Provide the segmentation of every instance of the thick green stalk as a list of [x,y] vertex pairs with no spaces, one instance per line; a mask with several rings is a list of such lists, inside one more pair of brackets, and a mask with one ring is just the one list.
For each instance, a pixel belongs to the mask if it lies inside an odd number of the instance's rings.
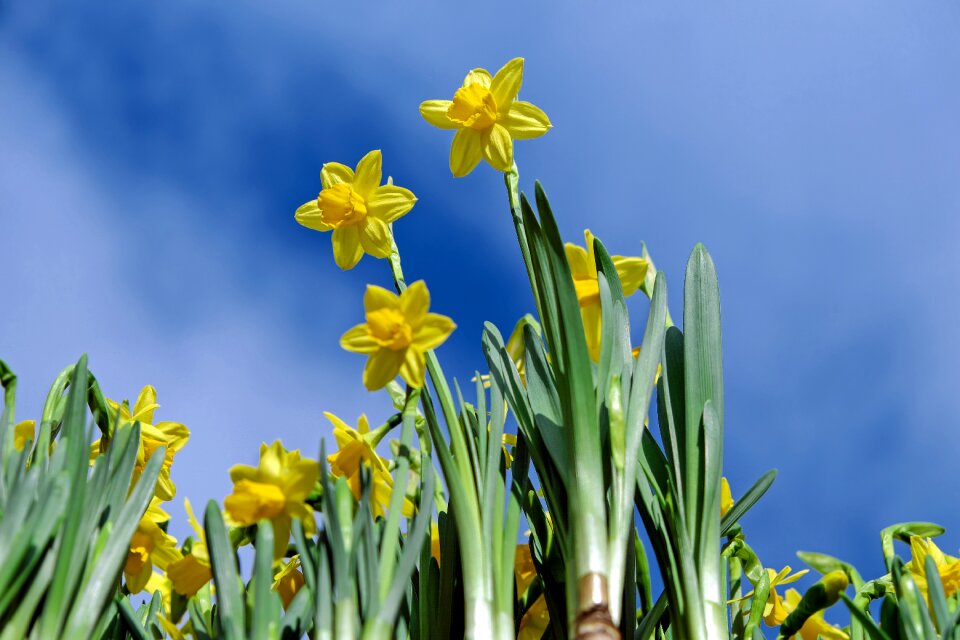
[[507,190],[511,214],[522,256],[532,290],[534,299],[538,307],[538,316],[542,318],[539,307],[538,287],[533,269],[533,265],[527,240],[522,217],[518,184],[519,180],[518,168],[514,162],[510,171],[504,173],[504,179]]

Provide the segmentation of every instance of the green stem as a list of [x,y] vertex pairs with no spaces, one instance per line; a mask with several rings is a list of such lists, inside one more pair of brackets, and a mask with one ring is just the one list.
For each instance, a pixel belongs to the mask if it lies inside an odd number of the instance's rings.
[[542,318],[539,307],[539,301],[538,286],[535,277],[521,211],[519,193],[519,174],[515,162],[510,171],[505,172],[504,178],[509,200],[511,214],[522,256],[535,302],[538,308],[538,317]]

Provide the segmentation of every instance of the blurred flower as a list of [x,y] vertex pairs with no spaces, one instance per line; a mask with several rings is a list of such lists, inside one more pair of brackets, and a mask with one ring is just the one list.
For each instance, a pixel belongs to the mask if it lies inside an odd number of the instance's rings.
[[450,167],[454,176],[461,177],[470,173],[483,158],[498,171],[510,171],[513,165],[513,140],[536,138],[544,134],[552,125],[544,112],[533,104],[516,100],[522,81],[524,59],[516,58],[509,61],[492,77],[487,70],[478,68],[468,73],[461,88],[456,91],[452,100],[429,100],[420,104],[420,112],[427,122],[442,129],[457,129],[451,148]]
[[355,171],[340,163],[326,163],[321,172],[322,190],[317,198],[299,206],[294,217],[301,225],[320,231],[332,230],[333,253],[337,265],[344,270],[354,268],[365,252],[377,258],[387,258],[393,249],[390,224],[408,212],[417,200],[410,190],[390,184],[382,185],[381,152],[375,149],[361,159]]
[[299,555],[294,555],[287,562],[283,563],[279,571],[274,578],[272,589],[279,594],[283,604],[284,610],[288,608],[294,597],[299,590],[305,583],[304,577],[300,569],[300,562]]
[[176,540],[170,536],[160,527],[160,523],[169,520],[169,515],[160,508],[159,501],[155,496],[142,518],[130,542],[128,556],[123,570],[126,586],[130,593],[138,593],[146,587],[153,574],[153,566],[163,570],[180,556],[176,546]]
[[262,444],[260,450],[260,462],[257,468],[236,464],[230,471],[231,479],[234,483],[233,493],[224,500],[224,507],[232,522],[242,526],[252,525],[263,519],[270,519],[274,532],[274,558],[282,557],[289,541],[292,518],[300,519],[307,534],[312,534],[315,529],[315,525],[312,508],[304,502],[316,483],[319,471],[315,460],[301,459],[299,450],[286,451],[279,440],[270,445]]
[[[549,614],[544,595],[541,594],[537,599],[528,609],[521,620],[518,630],[517,640],[539,640],[549,625]],[[515,576],[517,583],[517,594],[522,596],[537,577],[537,572],[529,549],[529,545],[524,543],[516,545],[515,556]]]
[[36,420],[25,420],[14,426],[14,448],[18,451],[23,451],[28,441],[31,442],[35,441],[36,427]]
[[341,345],[345,350],[369,355],[363,376],[364,384],[369,391],[380,389],[399,374],[412,387],[423,387],[425,375],[425,352],[441,345],[455,328],[453,321],[445,316],[428,312],[430,301],[429,293],[423,280],[412,284],[399,296],[381,287],[368,285],[364,298],[366,323],[355,326],[341,337]]
[[[132,411],[126,403],[121,404],[109,399],[107,401],[115,416],[119,414],[120,421],[125,424],[140,422],[141,440],[131,484],[135,484],[141,476],[146,464],[157,449],[162,446],[166,447],[164,460],[156,486],[156,496],[164,501],[172,500],[176,493],[176,488],[170,476],[170,469],[176,454],[188,441],[190,434],[188,428],[182,424],[171,422],[160,422],[153,425],[154,413],[159,406],[156,401],[157,394],[154,386],[146,385],[141,391]],[[106,450],[107,443],[101,438],[91,444],[91,465],[95,458]]]
[[924,596],[928,597],[928,588],[925,565],[927,555],[934,559],[947,598],[960,591],[960,559],[949,556],[943,553],[931,538],[924,538],[917,536],[911,536],[910,543],[912,559],[906,566]]
[[[571,243],[565,243],[566,255],[569,262],[583,322],[588,349],[592,360],[599,361],[601,337],[601,306],[599,294],[598,273],[595,260],[593,243],[594,237],[590,230],[585,230],[586,249]],[[629,296],[636,292],[644,280],[649,263],[643,258],[634,257],[610,256],[621,281],[624,297]]]
[[212,577],[210,561],[204,530],[197,521],[189,501],[185,498],[184,506],[188,516],[189,523],[197,537],[192,543],[189,553],[170,563],[167,569],[167,575],[177,593],[187,597],[195,595]]
[[722,519],[733,506],[734,502],[728,480],[724,477],[721,478],[720,497],[720,515]]
[[[848,640],[849,636],[841,629],[826,622],[824,618],[824,611],[820,610],[808,618],[798,633],[803,640]],[[785,595],[784,608],[788,614],[794,611],[802,598],[801,594],[795,589],[788,589]]]

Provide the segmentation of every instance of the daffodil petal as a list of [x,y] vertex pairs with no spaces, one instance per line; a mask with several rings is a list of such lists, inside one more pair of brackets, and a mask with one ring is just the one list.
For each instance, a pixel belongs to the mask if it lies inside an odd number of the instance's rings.
[[483,136],[481,132],[470,128],[462,128],[457,131],[452,142],[450,157],[450,169],[455,177],[462,177],[468,175],[479,163],[483,157]]
[[375,150],[370,152],[361,159],[357,166],[352,186],[353,190],[359,195],[365,198],[372,193],[375,188],[379,186],[382,178],[382,155],[380,150]]
[[343,164],[335,162],[324,163],[321,172],[321,182],[324,189],[329,188],[339,183],[352,183],[354,179],[354,170]]
[[472,84],[478,84],[488,89],[491,87],[492,79],[491,74],[485,69],[477,68],[470,71],[466,76],[463,83],[463,86],[468,86]]
[[375,217],[367,216],[364,222],[363,228],[360,234],[360,240],[362,248],[365,252],[378,258],[384,258],[389,257],[391,250],[391,233],[388,224],[384,221]]
[[420,388],[424,386],[425,376],[425,358],[424,353],[416,349],[407,349],[404,360],[400,370],[400,373],[404,380],[412,387]]
[[531,139],[544,135],[552,126],[550,120],[542,110],[531,103],[522,101],[514,101],[503,118],[502,122],[515,140]]
[[331,226],[323,222],[323,215],[316,198],[305,203],[298,208],[295,213],[295,220],[300,224],[305,227],[320,231],[327,231],[331,229]]
[[421,350],[425,350],[434,349],[444,342],[454,330],[456,326],[452,319],[446,316],[434,313],[427,313],[418,327],[414,336],[414,345]]
[[457,127],[457,123],[453,122],[447,115],[447,111],[453,102],[449,100],[428,100],[421,103],[420,108],[420,112],[422,116],[429,124],[442,129],[453,129]]
[[581,278],[597,278],[595,266],[590,264],[587,251],[584,248],[572,243],[565,243],[565,253],[574,279]]
[[355,226],[348,226],[334,229],[332,235],[332,241],[334,258],[337,265],[343,270],[348,270],[354,267],[359,261],[364,253],[360,243],[360,230]]
[[375,285],[368,285],[365,291],[364,298],[364,308],[367,313],[384,308],[398,308],[400,300],[396,294],[382,287]]
[[[375,352],[379,347],[377,343],[368,331],[366,323],[354,327],[345,332],[340,340],[340,344],[343,349],[347,351],[366,354]],[[326,416],[332,421],[336,418],[331,415]]]
[[600,355],[601,337],[602,328],[601,319],[601,308],[600,304],[591,304],[581,307],[581,313],[588,350],[591,358],[594,362],[599,362]]
[[368,216],[378,218],[390,224],[411,210],[417,200],[413,193],[409,190],[395,185],[386,185],[376,188],[367,200],[367,206]]
[[509,133],[505,127],[499,124],[495,124],[482,136],[484,137],[482,150],[484,158],[496,169],[500,171],[508,171],[512,168],[513,162],[513,143]]
[[631,257],[613,256],[612,260],[622,284],[624,296],[628,296],[634,293],[643,283],[646,276],[649,265],[648,261],[642,258],[636,257]]
[[383,387],[398,375],[404,360],[405,351],[396,351],[389,349],[380,349],[369,356],[363,374],[363,381],[366,388],[371,391],[377,390]]
[[497,109],[506,109],[511,102],[515,99],[520,89],[522,82],[524,58],[514,58],[505,64],[496,74],[493,78],[489,87],[499,108]]
[[416,328],[426,315],[430,304],[430,295],[424,282],[421,280],[410,285],[400,296],[400,308],[409,323]]

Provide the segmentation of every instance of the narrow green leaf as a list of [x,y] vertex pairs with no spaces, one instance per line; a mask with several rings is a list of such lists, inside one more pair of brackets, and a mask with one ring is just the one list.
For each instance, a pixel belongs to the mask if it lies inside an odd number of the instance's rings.
[[238,572],[236,555],[230,542],[218,504],[210,499],[205,510],[204,524],[216,592],[222,630],[226,640],[243,640],[246,636],[246,627],[242,585]]
[[736,500],[734,504],[721,520],[721,536],[727,535],[733,527],[748,510],[763,496],[773,483],[778,473],[776,469],[771,469],[762,475],[754,484],[743,496]]
[[252,610],[252,615],[250,633],[254,638],[273,638],[277,633],[271,599],[271,587],[273,580],[273,554],[274,538],[272,526],[268,520],[261,520],[258,524],[255,545],[255,555],[252,579],[252,587],[247,594],[251,601],[247,604]]

